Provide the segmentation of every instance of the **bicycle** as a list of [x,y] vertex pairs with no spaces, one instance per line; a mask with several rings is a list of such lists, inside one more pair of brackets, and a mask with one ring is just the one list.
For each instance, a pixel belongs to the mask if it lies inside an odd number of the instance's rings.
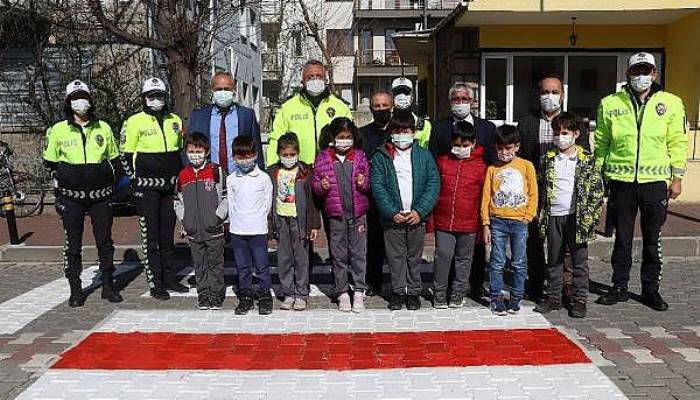
[[[11,161],[14,155],[12,148],[5,141],[0,141],[0,196],[3,198],[9,197],[14,199],[14,209],[15,217],[22,218],[43,213],[43,203],[46,195],[46,191],[39,173],[28,171],[18,171],[13,168]],[[5,207],[0,207],[0,217],[6,218]],[[25,163],[25,167],[31,164]]]

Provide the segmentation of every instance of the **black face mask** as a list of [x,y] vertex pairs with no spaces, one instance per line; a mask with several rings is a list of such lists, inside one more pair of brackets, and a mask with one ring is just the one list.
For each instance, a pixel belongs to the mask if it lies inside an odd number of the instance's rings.
[[382,127],[386,125],[391,117],[391,110],[387,109],[385,110],[380,110],[372,111],[372,114],[373,118],[377,125],[382,126]]

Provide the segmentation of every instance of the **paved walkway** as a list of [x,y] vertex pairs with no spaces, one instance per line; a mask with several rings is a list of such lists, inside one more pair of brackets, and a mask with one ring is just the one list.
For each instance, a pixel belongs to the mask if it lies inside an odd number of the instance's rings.
[[[232,315],[237,299],[228,298],[222,311],[197,311],[193,297],[175,297],[164,303],[143,296],[147,289],[139,266],[130,262],[120,266],[119,284],[124,285],[125,302],[115,305],[103,302],[95,291],[81,310],[68,308],[59,264],[0,263],[0,321],[21,321],[12,328],[0,331],[0,398],[32,399],[159,398],[256,398],[314,398],[557,399],[700,399],[700,274],[696,259],[668,261],[664,273],[663,292],[672,309],[665,313],[654,312],[634,301],[609,308],[592,303],[596,295],[591,293],[588,319],[571,319],[563,311],[544,316],[533,313],[528,302],[519,316],[495,317],[481,304],[472,300],[462,310],[432,310],[425,299],[419,312],[389,312],[382,298],[370,298],[367,311],[359,315],[339,313],[326,295],[328,278],[321,268],[311,281],[321,290],[310,299],[310,310],[303,312],[276,311],[268,317]],[[609,266],[595,261],[591,267],[592,291],[599,291],[609,279]],[[99,274],[86,268],[84,286],[94,288],[99,285]],[[632,292],[638,292],[638,268],[634,268]],[[189,265],[181,263],[183,282],[188,282]]]

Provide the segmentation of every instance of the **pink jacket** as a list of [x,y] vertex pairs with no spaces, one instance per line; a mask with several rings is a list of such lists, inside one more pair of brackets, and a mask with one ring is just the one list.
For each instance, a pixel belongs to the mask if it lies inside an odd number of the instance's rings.
[[[341,218],[343,215],[342,196],[335,170],[335,164],[337,157],[333,148],[328,148],[319,154],[315,160],[314,173],[312,184],[314,193],[323,200],[325,213],[329,217]],[[358,217],[366,214],[369,206],[368,194],[370,193],[370,171],[369,164],[364,152],[352,148],[346,157],[346,161],[352,162],[352,187],[354,215]],[[321,180],[326,176],[330,183],[330,189],[324,190],[321,186]],[[361,174],[365,177],[363,186],[357,185],[357,176]]]

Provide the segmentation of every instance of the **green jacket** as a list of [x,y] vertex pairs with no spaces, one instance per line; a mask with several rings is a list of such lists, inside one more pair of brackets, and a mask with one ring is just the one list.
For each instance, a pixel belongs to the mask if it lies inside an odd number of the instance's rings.
[[[576,165],[574,182],[575,194],[576,243],[584,244],[595,238],[595,228],[600,220],[603,204],[603,187],[602,178],[594,156],[583,147],[577,146],[577,156],[578,160]],[[538,216],[540,235],[545,239],[549,232],[549,223],[551,203],[555,195],[554,185],[556,180],[555,158],[560,150],[555,149],[547,152],[541,159],[538,179],[539,207]]]
[[327,91],[316,109],[303,92],[299,92],[282,104],[274,117],[273,128],[268,137],[268,146],[266,152],[266,165],[271,166],[278,162],[277,147],[277,141],[284,133],[293,132],[298,136],[300,147],[299,160],[309,165],[313,165],[319,148],[318,142],[321,135],[321,130],[333,120],[338,117],[344,117],[352,119],[351,111],[346,103]]
[[[392,144],[387,143],[385,146],[379,147],[373,153],[371,167],[371,182],[372,194],[379,214],[381,225],[386,226],[394,226],[393,216],[402,210],[399,186],[393,162],[395,150]],[[413,179],[413,192],[412,209],[418,212],[424,223],[436,204],[440,190],[440,177],[432,153],[416,144],[417,140],[411,150],[411,156]]]
[[622,90],[603,99],[598,109],[595,136],[595,153],[597,165],[601,167],[605,178],[625,182],[637,182],[642,183],[662,181],[668,181],[673,177],[682,177],[686,172],[688,139],[686,133],[686,117],[684,107],[681,99],[661,89],[659,85],[655,84],[645,104],[640,104],[627,85]]

